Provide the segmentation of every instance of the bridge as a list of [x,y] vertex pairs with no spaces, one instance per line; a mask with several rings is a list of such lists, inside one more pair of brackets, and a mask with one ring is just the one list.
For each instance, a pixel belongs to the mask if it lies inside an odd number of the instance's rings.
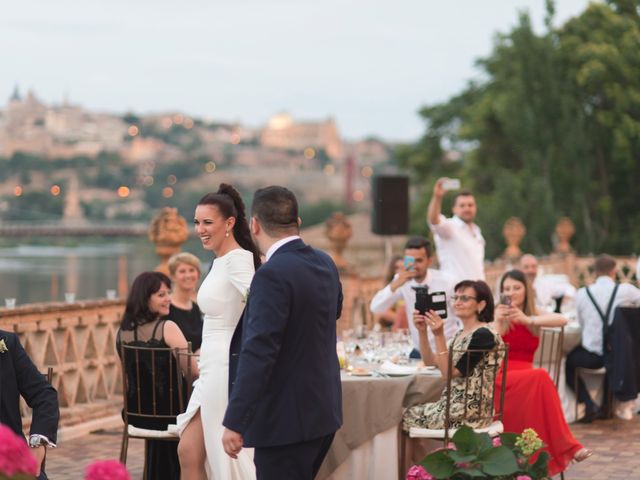
[[149,227],[148,223],[120,223],[116,222],[102,223],[84,222],[70,223],[60,219],[60,221],[50,221],[44,222],[35,220],[28,222],[0,222],[0,238],[15,237],[31,237],[35,236],[58,237],[133,237],[146,236],[148,232]]

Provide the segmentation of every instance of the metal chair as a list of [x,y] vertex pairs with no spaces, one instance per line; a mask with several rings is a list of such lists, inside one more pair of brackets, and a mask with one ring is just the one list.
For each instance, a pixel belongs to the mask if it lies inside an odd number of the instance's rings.
[[[145,459],[147,451],[147,440],[179,441],[177,433],[168,429],[168,425],[175,423],[176,416],[184,411],[185,404],[180,385],[183,380],[172,348],[139,346],[120,344],[123,386],[123,417],[124,425],[120,456],[120,461],[126,465],[129,438],[145,439]],[[147,479],[148,466],[145,460],[143,479]]]
[[[408,433],[401,430],[399,472],[400,478],[404,478],[404,463],[407,453],[411,454],[412,447],[411,440],[416,438],[441,439],[445,448],[457,430],[455,425],[466,424],[475,425],[482,424],[486,427],[474,427],[474,431],[480,433],[487,433],[494,438],[504,431],[502,420],[507,371],[508,345],[504,344],[490,349],[449,349],[448,372],[445,394],[446,396],[444,429],[411,428]],[[451,374],[454,367],[453,358],[459,353],[467,353],[488,356],[487,360],[477,364],[475,368],[481,369],[479,373],[480,381],[479,390],[483,391],[485,387],[485,382],[490,382],[492,395],[488,398],[481,396],[477,409],[470,409],[470,403],[474,400],[467,395],[470,384],[470,376],[457,378],[464,381],[464,392],[463,397],[465,401],[462,418],[453,418],[451,414],[452,404],[451,392],[454,378]],[[469,364],[471,360],[471,355],[466,355],[467,371],[471,371]],[[499,379],[501,388],[496,389],[496,383]],[[407,442],[409,446],[407,450]]]

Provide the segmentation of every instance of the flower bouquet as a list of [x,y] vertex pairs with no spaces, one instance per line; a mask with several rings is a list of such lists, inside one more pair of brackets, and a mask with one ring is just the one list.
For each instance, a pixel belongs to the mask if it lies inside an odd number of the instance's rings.
[[85,470],[85,480],[132,480],[125,466],[117,460],[105,460],[103,461],[96,461],[89,465]]
[[7,426],[0,424],[0,480],[30,480],[35,478],[38,468],[37,461],[32,455],[28,446],[23,438],[16,434]]
[[547,452],[540,452],[544,445],[533,429],[526,429],[522,434],[504,433],[492,439],[487,433],[476,433],[469,427],[463,426],[456,431],[449,446],[430,453],[418,465],[414,465],[407,474],[406,480],[469,479],[474,478],[514,480],[537,480],[548,479],[548,466],[549,456]]

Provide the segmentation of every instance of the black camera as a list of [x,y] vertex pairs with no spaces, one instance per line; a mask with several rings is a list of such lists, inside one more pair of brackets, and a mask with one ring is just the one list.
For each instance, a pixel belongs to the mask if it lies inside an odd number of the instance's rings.
[[430,310],[434,310],[443,319],[447,319],[447,306],[446,293],[443,291],[430,293],[427,286],[415,286],[411,288],[416,291],[416,299],[414,307],[417,310],[423,315]]

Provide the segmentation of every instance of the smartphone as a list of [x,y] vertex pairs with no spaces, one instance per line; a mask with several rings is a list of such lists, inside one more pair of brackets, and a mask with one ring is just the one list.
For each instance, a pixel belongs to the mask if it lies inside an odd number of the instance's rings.
[[509,296],[504,294],[500,294],[500,298],[499,303],[503,305],[510,306],[511,306],[511,297]]
[[429,310],[435,310],[442,319],[447,319],[447,306],[446,293],[442,291],[430,293],[428,287],[424,286],[415,286],[411,288],[416,291],[416,300],[414,306],[414,308],[424,315]]
[[408,271],[412,271],[414,270],[414,266],[415,260],[413,256],[406,255],[403,259],[403,265],[404,269]]
[[448,191],[453,190],[457,190],[461,188],[461,183],[460,179],[454,178],[448,178],[442,182],[442,187],[443,189]]

